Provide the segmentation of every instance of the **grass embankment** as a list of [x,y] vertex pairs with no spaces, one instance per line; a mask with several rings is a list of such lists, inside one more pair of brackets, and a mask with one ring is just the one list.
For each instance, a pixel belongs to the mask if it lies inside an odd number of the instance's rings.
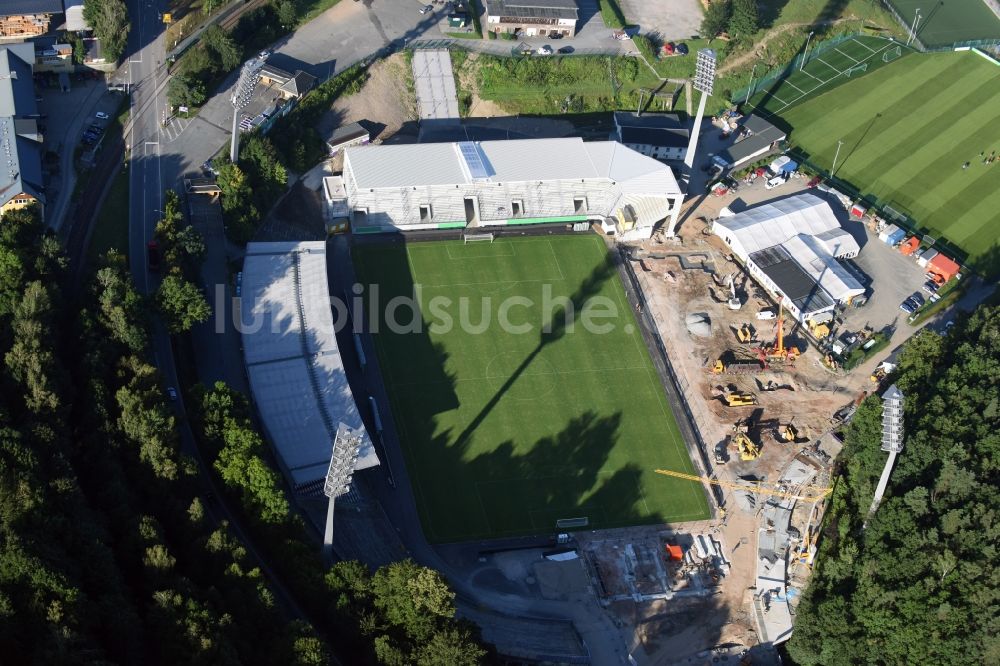
[[98,214],[87,251],[88,263],[92,264],[103,254],[112,249],[127,257],[129,248],[129,227],[129,167],[125,166],[118,173],[114,179]]

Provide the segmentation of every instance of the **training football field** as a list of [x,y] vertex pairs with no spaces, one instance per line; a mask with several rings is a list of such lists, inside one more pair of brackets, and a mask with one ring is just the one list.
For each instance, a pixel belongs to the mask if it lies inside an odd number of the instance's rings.
[[778,115],[792,128],[788,140],[821,167],[829,169],[842,141],[835,175],[908,216],[935,236],[943,237],[969,254],[970,264],[990,275],[1000,270],[1000,223],[1000,159],[985,165],[980,153],[1000,155],[1000,125],[997,121],[997,109],[1000,104],[1000,66],[972,52],[910,54],[824,94],[813,96]]
[[[379,307],[366,302],[366,311],[380,312],[374,338],[425,533],[432,543],[558,532],[557,520],[586,518],[588,529],[708,518],[709,513],[702,484],[654,474],[656,467],[693,473],[693,467],[616,272],[600,237],[590,235],[525,237],[470,243],[452,241],[354,247],[355,268],[369,298],[377,285]],[[412,296],[415,290],[420,304],[416,325],[389,331],[389,320],[408,325],[411,318],[408,306],[386,307],[395,296]]]

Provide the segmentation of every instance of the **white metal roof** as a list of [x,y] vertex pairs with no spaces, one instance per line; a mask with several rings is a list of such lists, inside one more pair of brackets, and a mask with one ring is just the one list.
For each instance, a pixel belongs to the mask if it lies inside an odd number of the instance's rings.
[[[476,142],[491,182],[512,182],[578,180],[595,180],[614,181],[626,193],[646,193],[664,195],[681,194],[671,169],[655,159],[644,156],[616,142],[585,142],[579,137],[562,138],[486,141]],[[346,148],[345,173],[350,172],[358,189],[370,189],[464,184],[479,180],[472,177],[458,143],[358,146]]]
[[459,119],[460,115],[450,55],[447,49],[418,49],[413,52],[412,65],[414,84],[421,119]]
[[[249,243],[243,268],[241,310],[243,321],[242,335],[245,360],[255,403],[278,455],[294,486],[307,484],[325,476],[338,422],[363,431],[364,427],[347,380],[335,335],[335,324],[329,298],[324,241],[298,243]],[[371,443],[366,435],[357,466],[359,470],[379,463]],[[298,260],[298,288],[296,284],[296,256]]]
[[807,193],[755,207],[731,217],[719,218],[714,224],[731,232],[736,242],[743,250],[744,257],[754,252],[780,244],[800,234],[819,236],[826,234],[824,240],[835,239],[841,250],[836,255],[856,254],[860,248],[852,236],[841,228],[837,219],[827,202],[811,194]]
[[801,267],[835,300],[841,302],[864,293],[864,288],[815,238],[800,234],[781,244]]

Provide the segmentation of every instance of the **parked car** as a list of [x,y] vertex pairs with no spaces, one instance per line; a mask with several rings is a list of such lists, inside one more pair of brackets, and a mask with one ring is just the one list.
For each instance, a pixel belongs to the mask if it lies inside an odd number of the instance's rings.
[[422,8],[421,7],[420,14],[422,15],[433,11],[434,8],[433,5],[427,5]]
[[104,128],[100,126],[95,124],[91,124],[87,130],[99,135],[103,134]]
[[899,305],[900,310],[908,314],[912,314],[917,309],[915,305],[908,299]]
[[932,280],[927,280],[922,287],[923,291],[927,292],[929,294],[936,294],[940,288],[938,284]]
[[265,60],[272,54],[270,50],[263,50],[258,54],[258,58],[262,60]]
[[109,119],[109,114],[106,114],[108,113],[101,111],[99,111],[95,114],[97,119],[105,120]]
[[167,391],[168,396],[171,401],[176,402],[178,398],[177,390],[173,387],[167,387],[166,391]]
[[561,33],[550,33],[548,37],[553,40],[563,39],[563,34]]
[[157,272],[160,267],[160,251],[158,243],[154,240],[152,240],[147,243],[147,257],[148,267],[150,271]]
[[551,46],[547,45],[543,45],[536,50],[539,55],[550,55],[554,53],[554,51]]
[[680,43],[675,46],[675,52],[679,55],[688,55],[689,49],[686,44]]
[[559,48],[558,53],[563,54],[570,54],[574,52],[574,48],[571,46],[564,46],[564,47]]
[[925,302],[924,297],[918,292],[914,292],[908,299],[915,303],[918,307],[923,305]]

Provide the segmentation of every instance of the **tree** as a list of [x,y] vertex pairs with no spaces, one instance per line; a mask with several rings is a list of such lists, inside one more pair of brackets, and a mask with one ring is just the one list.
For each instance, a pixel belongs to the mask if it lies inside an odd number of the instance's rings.
[[281,0],[276,6],[276,11],[279,22],[284,29],[291,29],[296,25],[298,18],[297,8],[294,0]]
[[729,0],[714,0],[708,4],[705,10],[701,27],[701,33],[709,39],[711,39],[725,31],[729,23],[731,8]]
[[752,38],[760,28],[760,20],[757,8],[756,0],[733,0],[732,9],[732,14],[728,24],[728,32],[734,39],[741,40],[748,40]]
[[201,7],[202,12],[207,15],[210,15],[216,11],[220,7],[224,4],[225,0],[203,0]]
[[211,308],[205,298],[194,284],[177,275],[168,275],[163,280],[156,294],[156,303],[165,320],[168,330],[174,334],[186,332],[191,329],[194,325],[208,320],[211,315]]
[[113,339],[134,353],[142,352],[147,343],[145,305],[142,297],[134,287],[129,276],[124,271],[124,258],[112,252],[104,259],[108,265],[98,270],[94,280],[93,287],[99,308],[99,320],[111,335]]
[[40,282],[33,282],[28,284],[14,312],[13,322],[14,344],[4,357],[12,378],[21,384],[24,390],[25,405],[31,411],[37,413],[50,413],[58,409],[61,403],[58,388],[58,378],[56,360],[51,348],[53,309],[51,296],[47,288]]
[[212,24],[203,31],[201,41],[202,47],[211,51],[217,56],[224,70],[228,71],[237,67],[242,62],[242,55],[240,49],[230,35],[217,24]]
[[85,0],[83,13],[85,21],[93,28],[95,36],[100,40],[103,53],[110,62],[117,62],[123,53],[126,45],[130,25],[127,8],[123,0]]
[[186,72],[171,77],[167,90],[167,98],[171,106],[178,107],[182,106],[191,107],[198,106],[206,100],[206,92],[204,83]]

